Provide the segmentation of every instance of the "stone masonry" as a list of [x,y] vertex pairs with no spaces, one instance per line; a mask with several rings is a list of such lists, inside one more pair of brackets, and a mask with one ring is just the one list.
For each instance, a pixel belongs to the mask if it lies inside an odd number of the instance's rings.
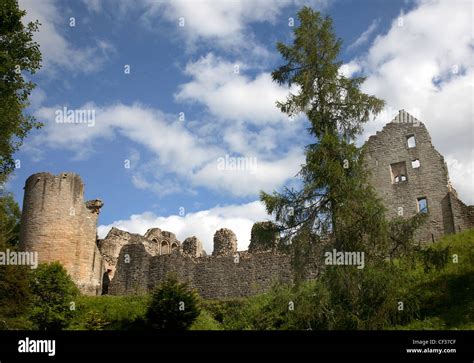
[[[143,235],[112,228],[104,239],[97,239],[96,231],[98,214],[103,204],[99,199],[83,202],[84,186],[79,176],[73,173],[62,173],[56,176],[48,173],[37,173],[26,179],[20,236],[20,248],[27,251],[38,251],[39,262],[60,261],[84,294],[99,294],[104,280],[104,290],[111,294],[129,294],[148,292],[170,274],[174,274],[182,281],[186,281],[205,298],[239,297],[267,291],[274,281],[292,282],[295,277],[290,255],[284,254],[276,248],[278,234],[270,221],[256,223],[252,229],[249,251],[237,251],[237,238],[232,230],[224,228],[215,232],[213,256],[207,256],[199,239],[194,236],[186,238],[182,244],[172,232],[151,228]],[[447,234],[474,227],[474,207],[465,205],[458,197],[449,180],[448,170],[443,157],[432,145],[430,136],[424,124],[402,110],[397,117],[369,139],[365,145],[365,162],[370,174],[369,180],[386,207],[388,217],[410,217],[420,212],[428,214],[428,221],[420,230],[417,237],[420,241],[429,242]],[[304,278],[316,278],[319,273],[318,263],[314,263]]]
[[237,239],[233,231],[224,228],[217,231],[214,236],[214,250],[212,256],[216,257],[225,256],[231,256],[236,253],[237,249]]
[[365,161],[370,174],[370,181],[387,210],[387,217],[392,218],[397,216],[410,217],[419,212],[428,213],[428,221],[420,229],[417,235],[418,239],[425,242],[436,240],[446,234],[458,232],[465,229],[474,227],[474,219],[473,206],[469,207],[459,200],[455,191],[451,185],[447,167],[443,157],[432,145],[430,136],[424,124],[402,109],[395,119],[384,126],[383,130],[370,137],[365,146],[366,150]]
[[34,251],[38,253],[38,263],[60,261],[82,292],[88,294],[96,294],[100,292],[102,275],[104,269],[102,256],[96,244],[97,238],[96,234],[98,213],[103,204],[100,200],[96,200],[85,202],[83,198],[84,186],[79,175],[72,173],[62,173],[56,176],[48,173],[39,173],[31,176],[26,180],[21,222],[20,239],[20,249],[27,251]]

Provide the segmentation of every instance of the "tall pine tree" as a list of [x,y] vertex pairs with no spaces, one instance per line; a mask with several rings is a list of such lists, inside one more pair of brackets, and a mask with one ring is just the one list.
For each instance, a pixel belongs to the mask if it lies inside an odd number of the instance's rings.
[[303,238],[306,244],[324,240],[343,250],[360,250],[373,253],[384,244],[387,229],[383,208],[374,191],[367,181],[366,171],[363,164],[363,149],[356,146],[354,142],[363,129],[363,124],[383,110],[384,101],[360,91],[360,87],[366,78],[360,77],[348,78],[341,71],[342,62],[338,59],[342,41],[336,37],[331,19],[305,6],[298,12],[299,26],[295,28],[293,44],[289,45],[278,43],[277,48],[286,62],[272,73],[273,80],[280,84],[296,85],[297,93],[290,93],[286,100],[276,102],[281,111],[291,116],[304,113],[310,123],[309,132],[315,141],[305,147],[306,161],[299,174],[303,185],[300,190],[286,189],[281,193],[275,192],[271,195],[261,191],[261,198],[270,214],[274,214],[285,239],[300,242]]

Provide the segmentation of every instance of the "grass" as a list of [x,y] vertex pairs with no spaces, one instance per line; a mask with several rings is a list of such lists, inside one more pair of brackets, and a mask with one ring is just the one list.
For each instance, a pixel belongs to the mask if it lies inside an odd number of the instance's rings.
[[418,264],[411,272],[418,282],[413,285],[411,289],[418,292],[421,304],[420,315],[417,319],[404,326],[398,326],[394,329],[425,329],[432,330],[445,329],[474,330],[474,230],[468,230],[458,234],[446,236],[432,246],[433,249],[438,251],[449,248],[447,264],[444,268],[427,270]]
[[[416,296],[417,312],[413,319],[402,325],[389,327],[398,330],[474,330],[474,229],[454,235],[446,236],[439,241],[429,246],[432,255],[445,251],[445,264],[425,264],[419,260],[415,265],[406,264],[404,270],[410,282],[403,289],[407,296]],[[317,318],[318,310],[316,302],[311,296],[323,296],[321,291],[312,289],[317,280],[304,285],[308,291],[300,287],[295,297],[289,286],[281,286],[278,291],[245,298],[206,300],[201,300],[201,313],[190,328],[192,330],[229,330],[274,329],[291,326],[302,330],[305,322]],[[134,295],[132,296],[79,296],[75,302],[75,316],[68,329],[73,330],[123,330],[146,329],[145,316],[150,300],[150,295]],[[34,329],[25,315],[16,317],[0,318],[0,329],[6,329],[2,324],[7,324],[8,329]],[[289,323],[284,318],[286,313],[282,311],[281,306],[285,307],[290,297],[298,302],[301,320],[293,321],[293,325],[280,325]],[[335,314],[334,307],[326,306]]]
[[76,315],[71,325],[70,329],[77,330],[118,330],[139,328],[144,319],[149,299],[149,295],[113,296],[108,295],[106,296],[80,296],[76,303]]

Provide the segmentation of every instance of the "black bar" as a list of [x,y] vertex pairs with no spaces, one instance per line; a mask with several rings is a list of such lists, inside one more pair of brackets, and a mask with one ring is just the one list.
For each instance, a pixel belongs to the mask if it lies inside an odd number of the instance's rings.
[[[396,361],[443,361],[474,362],[474,336],[473,331],[275,331],[271,332],[241,331],[191,331],[181,332],[101,331],[96,332],[76,331],[46,332],[32,331],[0,331],[0,363],[6,363],[14,361],[71,361],[92,362],[121,361],[125,360],[130,362],[153,361],[175,360],[240,361],[259,360],[282,360],[290,362],[305,360],[314,362],[325,361],[375,361],[379,362]],[[27,337],[31,340],[55,339],[55,356],[50,356],[46,353],[18,353],[19,342]],[[407,349],[456,349],[456,353],[407,353]]]

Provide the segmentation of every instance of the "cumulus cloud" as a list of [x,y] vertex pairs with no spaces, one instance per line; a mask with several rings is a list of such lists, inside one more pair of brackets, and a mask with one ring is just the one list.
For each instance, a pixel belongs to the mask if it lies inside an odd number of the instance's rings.
[[34,35],[34,40],[38,42],[43,59],[42,66],[42,70],[51,74],[57,71],[56,68],[60,67],[66,70],[77,72],[91,72],[99,70],[107,59],[108,55],[113,49],[112,45],[102,40],[96,40],[94,46],[84,47],[76,47],[72,44],[62,35],[61,28],[69,27],[69,17],[66,17],[60,13],[55,0],[19,0],[19,7],[27,11],[23,20],[25,23],[38,20],[41,24],[38,31]]
[[[226,51],[246,52],[250,51],[255,55],[263,55],[268,56],[268,52],[256,42],[248,28],[249,24],[262,22],[275,23],[282,15],[282,10],[291,5],[301,6],[307,4],[319,9],[327,5],[327,0],[312,0],[308,1],[296,0],[227,0],[223,1],[205,0],[178,0],[167,2],[151,0],[141,0],[141,4],[145,6],[146,11],[143,18],[150,25],[158,17],[163,18],[177,25],[180,20],[184,21],[184,26],[177,28],[189,45],[193,46],[196,42],[208,41]],[[283,17],[281,21],[287,22],[287,17]]]
[[254,78],[247,76],[248,66],[244,63],[238,62],[232,63],[210,53],[195,62],[189,62],[185,69],[185,74],[191,77],[191,81],[180,86],[178,91],[175,95],[176,101],[187,102],[197,102],[204,105],[210,113],[221,120],[245,121],[257,124],[280,122],[288,122],[288,117],[276,107],[276,101],[285,99],[289,91],[286,87],[282,87],[273,82],[270,73],[260,73]]
[[172,215],[166,217],[158,216],[151,212],[146,212],[139,214],[131,215],[129,219],[116,221],[108,225],[99,225],[98,230],[99,238],[104,238],[110,229],[114,227],[133,233],[137,233],[144,234],[147,229],[155,227],[175,233],[178,239],[182,241],[186,238],[192,236],[198,237],[203,242],[203,247],[208,254],[212,253],[213,247],[213,236],[216,230],[223,228],[228,228],[234,231],[237,237],[239,250],[246,250],[250,241],[250,232],[253,225],[256,221],[270,220],[270,216],[266,212],[262,202],[256,201],[250,203],[238,205],[219,206],[206,210],[185,214],[184,216]]
[[[93,153],[96,140],[113,140],[119,135],[131,140],[153,153],[152,160],[142,160],[135,154],[135,163],[139,165],[131,169],[132,182],[137,188],[155,191],[159,194],[185,191],[190,192],[197,186],[229,193],[236,196],[256,196],[261,189],[270,190],[280,187],[296,174],[303,159],[303,148],[293,147],[286,152],[272,153],[265,152],[265,148],[255,148],[253,153],[250,147],[246,149],[248,154],[244,155],[233,152],[230,144],[222,144],[220,140],[213,135],[206,139],[196,135],[187,129],[185,123],[179,121],[175,115],[167,115],[160,111],[137,104],[130,106],[119,104],[103,107],[99,107],[93,103],[88,103],[76,110],[68,109],[66,111],[87,111],[94,112],[93,122],[83,123],[58,123],[56,117],[64,111],[63,106],[39,108],[34,115],[45,123],[45,127],[27,141],[22,149],[37,156],[46,148],[55,149],[70,150],[76,154],[76,158],[87,158]],[[267,137],[272,138],[271,132]]]
[[[411,113],[426,125],[431,135],[434,146],[445,156],[448,163],[453,184],[464,201],[468,203],[474,203],[474,170],[472,157],[474,150],[474,112],[472,107],[474,87],[474,68],[472,61],[474,50],[471,34],[472,20],[471,3],[462,1],[420,1],[414,9],[406,14],[402,13],[394,20],[388,32],[377,36],[366,55],[353,61],[368,78],[363,86],[363,91],[387,100],[387,107],[375,122],[367,125],[363,139],[381,129],[385,123],[391,121],[399,109],[404,109]],[[457,19],[449,22],[449,26],[441,26],[446,19]]]

